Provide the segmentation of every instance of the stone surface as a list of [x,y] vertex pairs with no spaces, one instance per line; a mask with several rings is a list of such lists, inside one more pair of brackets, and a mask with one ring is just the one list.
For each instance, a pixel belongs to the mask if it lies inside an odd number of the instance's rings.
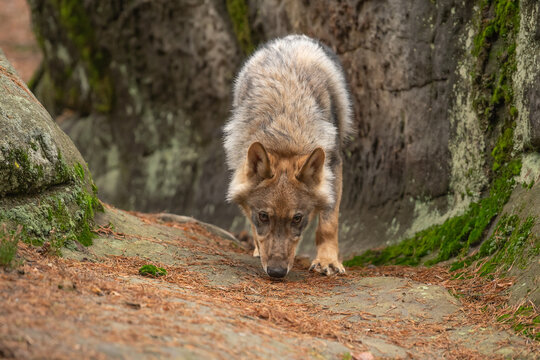
[[[514,214],[519,216],[521,223],[530,217],[536,218],[540,212],[540,165],[540,154],[532,154],[523,160],[522,175],[525,184],[536,183],[531,187],[518,186],[514,191],[508,202],[505,206],[501,215],[508,214]],[[510,290],[510,303],[515,305],[533,302],[536,306],[540,306],[540,271],[540,255],[537,251],[535,255],[530,255],[525,264],[519,261],[510,268],[508,276],[515,277],[515,283]],[[540,241],[540,225],[537,221],[531,229],[530,241],[533,243],[530,247],[525,247],[525,252],[530,252],[530,248],[535,246],[538,248]]]
[[514,89],[517,100],[517,107],[519,112],[517,124],[517,130],[515,135],[518,145],[522,148],[531,148],[536,151],[540,151],[540,26],[538,22],[540,14],[540,3],[533,0],[525,0],[520,2],[521,11],[520,22],[520,29],[518,37],[518,44],[516,49],[517,55],[517,68],[514,85]]
[[[90,357],[97,358],[172,358],[337,359],[364,356],[399,359],[478,358],[500,355],[512,358],[534,358],[535,345],[514,334],[484,323],[471,322],[467,308],[443,287],[411,280],[408,276],[363,276],[361,270],[350,269],[344,277],[325,277],[307,272],[307,266],[298,261],[285,281],[273,281],[263,274],[259,260],[250,256],[233,241],[218,237],[200,224],[181,222],[162,222],[157,215],[140,214],[136,216],[110,207],[95,219],[100,227],[93,245],[83,251],[65,249],[62,258],[39,255],[34,248],[22,247],[19,255],[29,261],[21,267],[22,272],[0,272],[0,299],[4,305],[0,317],[0,355],[7,358],[38,358],[45,353],[54,358]],[[167,268],[167,276],[160,278],[145,278],[137,274],[139,266],[151,263]]]
[[0,50],[0,196],[25,194],[45,189],[52,186],[70,181],[69,174],[66,173],[66,168],[75,164],[85,164],[79,152],[70,139],[58,126],[16,73]]
[[366,277],[368,278],[355,279],[347,283],[345,287],[334,288],[336,295],[329,298],[320,298],[316,297],[311,300],[316,303],[342,311],[361,312],[365,315],[380,319],[393,319],[397,316],[403,319],[409,319],[413,321],[432,322],[443,322],[444,318],[458,311],[458,301],[449,294],[447,290],[440,287],[423,284],[413,281],[390,277]]
[[70,138],[62,131],[9,64],[0,49],[0,226],[6,225],[9,230],[15,230],[19,225],[25,240],[36,244],[45,241],[54,242],[58,248],[68,239],[89,242],[91,237],[90,228],[94,212],[98,210],[99,203],[88,167]]

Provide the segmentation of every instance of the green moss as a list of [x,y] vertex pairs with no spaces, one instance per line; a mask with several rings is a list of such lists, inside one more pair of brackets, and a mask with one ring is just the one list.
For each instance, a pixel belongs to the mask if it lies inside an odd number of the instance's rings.
[[13,268],[15,263],[15,258],[17,251],[17,245],[21,237],[21,229],[20,227],[15,230],[8,230],[5,224],[0,225],[0,266],[7,268]]
[[540,327],[540,315],[535,315],[537,313],[533,307],[529,306],[520,306],[515,312],[499,316],[497,320],[502,323],[510,324],[515,331],[533,339],[540,342],[540,333],[538,330]]
[[519,10],[519,4],[517,0],[484,0],[481,5],[481,14],[492,14],[486,18],[481,18],[478,22],[479,29],[475,38],[472,54],[476,59],[476,70],[473,76],[474,94],[473,105],[482,124],[487,127],[496,117],[496,109],[506,106],[506,110],[514,119],[517,114],[517,110],[513,105],[512,75],[516,68],[515,52],[516,48],[516,38],[520,23]]
[[528,190],[532,189],[533,185],[534,187],[535,181],[533,178],[528,184],[524,183],[523,182],[522,187],[527,189]]
[[510,114],[513,119],[516,119],[518,115],[518,111],[516,107],[515,106],[511,106],[510,110]]
[[417,265],[421,263],[423,257],[436,252],[437,254],[434,258],[426,262],[426,265],[431,265],[461,254],[466,254],[469,248],[481,242],[486,229],[508,200],[515,185],[514,177],[520,174],[521,166],[520,160],[516,159],[504,164],[498,169],[499,176],[492,181],[489,195],[478,202],[471,203],[468,209],[463,215],[450,218],[442,224],[433,226],[420,232],[396,245],[390,246],[378,251],[372,250],[343,263],[347,266],[363,265],[370,263],[377,265],[390,264]]
[[488,261],[481,266],[481,274],[484,275],[491,273],[496,269],[504,271],[508,270],[512,265],[523,266],[526,264],[525,259],[529,256],[524,256],[524,250],[530,243],[532,239],[531,234],[531,230],[534,225],[534,218],[530,217],[521,224],[518,217],[515,215],[503,217],[497,225],[496,229],[491,237],[483,243],[479,250],[478,255],[480,257],[492,255]]
[[71,174],[69,169],[61,153],[59,151],[57,157],[57,161],[55,164],[55,171],[56,177],[55,181],[58,183],[62,183],[71,180]]
[[39,191],[44,185],[45,181],[43,181],[44,173],[43,166],[35,163],[31,160],[28,151],[34,147],[30,144],[28,148],[14,147],[4,148],[0,149],[4,161],[0,162],[0,174],[2,174],[2,180],[3,184],[0,184],[0,195],[15,191],[19,193]]
[[91,223],[96,211],[103,211],[102,206],[97,197],[94,193],[89,193],[85,191],[82,191],[77,194],[76,201],[82,211],[80,214],[81,222],[81,227],[79,233],[77,234],[77,238],[80,243],[85,246],[89,246],[92,245],[92,241],[95,236],[91,229]]
[[238,42],[245,55],[249,55],[254,51],[255,47],[252,41],[251,29],[250,28],[248,16],[248,8],[245,0],[226,0],[227,10],[232,23],[235,34]]
[[149,264],[147,265],[143,265],[139,270],[139,274],[143,276],[148,276],[157,277],[164,276],[168,273],[167,272],[164,268],[156,267],[155,265]]
[[433,226],[420,232],[396,245],[379,250],[371,250],[344,263],[348,266],[361,265],[368,263],[379,264],[395,264],[418,265],[426,255],[434,254],[425,265],[431,265],[459,255],[465,256],[471,247],[479,244],[484,237],[486,230],[493,220],[500,212],[510,196],[515,184],[514,177],[520,174],[522,160],[512,157],[514,127],[517,111],[513,103],[512,74],[515,70],[515,41],[519,25],[519,15],[518,2],[510,0],[483,0],[481,6],[481,13],[488,17],[479,21],[479,26],[472,51],[477,60],[476,68],[473,72],[473,106],[485,131],[486,143],[495,144],[487,152],[491,157],[491,180],[488,194],[478,202],[471,203],[463,215],[451,218],[440,225]]
[[97,196],[98,190],[98,188],[96,184],[92,181],[91,186],[93,194]]
[[[109,56],[101,49],[97,47],[93,26],[86,14],[86,10],[83,3],[77,0],[51,0],[51,4],[56,11],[60,25],[63,27],[68,38],[77,50],[79,58],[84,65],[88,77],[88,81],[92,91],[92,103],[95,110],[99,112],[106,113],[111,111],[114,101],[114,90],[112,82],[107,72],[109,62]],[[56,86],[56,100],[76,104],[78,100],[79,89],[73,89],[67,90],[62,86]],[[67,67],[65,70],[65,80],[69,79],[72,75],[73,69]]]
[[[470,265],[480,259],[489,257],[480,268],[480,274],[485,276],[495,271],[504,272],[513,266],[525,266],[529,257],[537,255],[539,247],[537,238],[530,232],[535,223],[534,218],[529,217],[522,224],[517,215],[509,215],[505,214],[498,223],[493,233],[481,246],[475,254],[455,263],[451,266],[451,270],[456,270]],[[524,251],[529,248],[529,251]]]
[[75,240],[86,246],[91,245],[95,235],[91,232],[93,219],[96,211],[103,211],[102,206],[93,190],[89,184],[93,184],[89,173],[85,173],[83,165],[77,164],[70,168],[63,162],[61,168],[65,171],[68,181],[61,185],[30,197],[19,198],[15,197],[0,199],[0,221],[14,226],[21,225],[23,241],[35,245],[40,245],[46,242],[50,243],[53,250],[59,253],[61,248],[68,242]]
[[473,55],[478,56],[483,52],[488,51],[493,41],[499,36],[505,38],[511,36],[516,33],[519,28],[520,19],[519,18],[519,2],[516,0],[483,0],[481,3],[481,11],[487,12],[492,11],[495,15],[485,21],[481,21],[480,28],[474,40],[474,45],[472,51]]
[[507,127],[499,138],[491,153],[493,159],[492,170],[497,171],[502,166],[510,160],[511,156],[511,152],[513,148],[513,143],[514,127]]
[[83,166],[80,164],[78,163],[74,165],[74,171],[75,173],[81,181],[84,181],[85,176],[85,172]]

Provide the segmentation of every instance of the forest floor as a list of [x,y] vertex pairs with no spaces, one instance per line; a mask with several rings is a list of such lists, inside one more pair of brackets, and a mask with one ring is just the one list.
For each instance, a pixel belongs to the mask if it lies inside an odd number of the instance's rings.
[[[259,259],[251,257],[241,243],[204,224],[195,222],[173,222],[155,215],[129,213],[107,206],[105,213],[97,215],[98,235],[91,247],[64,251],[63,258],[49,253],[47,246],[38,248],[20,243],[18,253],[20,265],[14,271],[0,270],[0,358],[31,359],[115,358],[136,359],[160,358],[211,359],[367,359],[390,358],[432,359],[535,358],[540,352],[539,343],[519,335],[496,319],[505,310],[505,289],[512,284],[512,279],[489,279],[478,276],[472,271],[460,281],[444,267],[418,268],[392,266],[384,267],[348,268],[345,276],[327,277],[308,272],[309,261],[297,258],[295,266],[283,281],[274,281],[262,272]],[[139,276],[139,267],[152,263],[167,270],[167,275],[155,278]]]

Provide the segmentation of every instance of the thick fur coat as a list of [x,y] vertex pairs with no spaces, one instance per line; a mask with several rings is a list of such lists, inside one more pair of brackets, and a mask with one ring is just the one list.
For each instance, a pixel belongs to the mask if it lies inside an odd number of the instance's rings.
[[[294,257],[294,251],[301,236],[294,232],[285,236],[285,228],[300,217],[305,221],[299,233],[315,214],[320,214],[317,236],[318,255],[313,265],[315,270],[325,273],[344,272],[343,268],[337,259],[337,218],[341,194],[342,144],[352,131],[351,101],[345,77],[337,56],[327,47],[318,41],[302,35],[293,35],[274,40],[262,46],[246,61],[235,82],[232,115],[224,129],[225,137],[224,142],[228,165],[233,173],[227,196],[228,200],[238,203],[248,218],[252,219],[256,248],[266,271],[276,252],[288,247],[286,254],[276,255],[280,259],[275,266],[283,268],[285,260],[288,273]],[[261,229],[262,225],[267,225],[268,229]]]

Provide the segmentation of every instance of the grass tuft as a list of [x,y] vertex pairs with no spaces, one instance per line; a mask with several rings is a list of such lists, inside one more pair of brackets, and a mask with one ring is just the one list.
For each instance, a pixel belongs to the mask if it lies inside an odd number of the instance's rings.
[[13,268],[15,265],[15,259],[17,251],[17,246],[19,241],[21,237],[22,230],[22,226],[18,226],[15,231],[9,231],[6,225],[2,224],[0,228],[0,266],[7,268]]

